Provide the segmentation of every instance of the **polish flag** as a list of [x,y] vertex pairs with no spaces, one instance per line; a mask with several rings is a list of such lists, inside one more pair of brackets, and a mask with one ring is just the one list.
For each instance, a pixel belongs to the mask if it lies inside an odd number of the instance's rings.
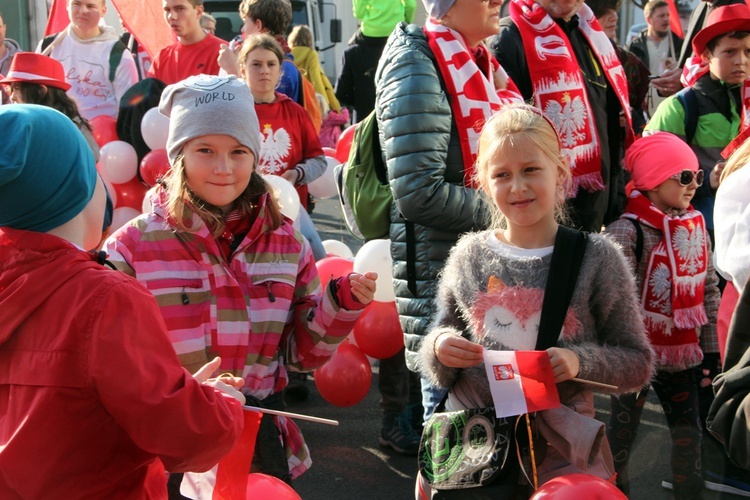
[[684,38],[684,35],[678,10],[675,3],[675,0],[666,0],[667,2],[670,15],[670,26],[671,30],[680,38]]
[[67,4],[66,0],[53,0],[49,10],[44,36],[49,36],[65,30],[69,24],[69,19],[66,4]]
[[245,500],[246,496],[248,478],[262,413],[246,409],[243,411],[244,417],[244,428],[239,440],[233,449],[215,466],[210,470],[204,473],[185,473],[180,488],[180,493],[188,498],[204,500],[215,499],[230,500]]
[[548,353],[544,351],[496,351],[484,350],[484,361],[496,412],[497,418],[519,415],[559,407],[560,402]]

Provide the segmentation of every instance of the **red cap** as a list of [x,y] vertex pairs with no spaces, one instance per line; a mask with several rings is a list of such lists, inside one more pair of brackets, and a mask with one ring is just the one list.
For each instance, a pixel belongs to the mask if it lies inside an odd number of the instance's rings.
[[60,62],[47,56],[30,52],[18,52],[13,57],[9,71],[5,78],[0,80],[0,84],[9,84],[15,82],[24,82],[54,87],[67,91],[72,86],[65,80],[64,69]]
[[750,32],[750,8],[744,3],[739,4],[734,4],[713,8],[710,13],[705,27],[696,34],[692,42],[693,51],[695,55],[700,56],[704,51],[708,43],[715,38],[724,34],[735,31],[746,31]]

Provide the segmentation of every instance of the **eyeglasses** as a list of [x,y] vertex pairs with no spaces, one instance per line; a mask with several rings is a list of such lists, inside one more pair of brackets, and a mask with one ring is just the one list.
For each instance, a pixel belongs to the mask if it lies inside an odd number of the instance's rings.
[[705,174],[703,170],[699,168],[696,172],[689,170],[684,170],[679,173],[672,176],[669,178],[676,180],[683,186],[689,186],[695,179],[695,181],[699,187],[703,185]]

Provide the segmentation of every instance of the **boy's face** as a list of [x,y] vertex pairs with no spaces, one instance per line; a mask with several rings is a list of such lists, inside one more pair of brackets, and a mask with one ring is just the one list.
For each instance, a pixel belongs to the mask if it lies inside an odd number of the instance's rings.
[[742,39],[737,39],[724,36],[719,40],[711,53],[707,48],[700,57],[709,65],[710,73],[714,79],[718,79],[730,85],[741,84],[750,74],[750,35]]
[[106,12],[105,0],[71,0],[68,4],[68,13],[70,21],[74,27],[83,32],[87,32],[97,27],[100,20]]
[[653,204],[665,213],[672,209],[685,210],[688,208],[698,186],[697,182],[694,177],[692,182],[687,186],[683,186],[678,180],[670,178],[665,181],[655,188],[647,192],[646,196],[650,199]]
[[199,29],[202,34],[202,29],[200,25],[200,18],[204,10],[203,6],[194,7],[189,0],[163,0],[162,4],[165,19],[176,36],[183,38],[188,37],[195,34]]

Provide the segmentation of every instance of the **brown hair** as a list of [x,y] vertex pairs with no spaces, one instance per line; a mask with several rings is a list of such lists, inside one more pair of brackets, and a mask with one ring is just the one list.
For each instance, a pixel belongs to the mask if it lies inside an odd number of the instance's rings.
[[647,2],[643,9],[644,17],[647,19],[651,17],[651,15],[656,9],[669,6],[665,0],[652,0]]
[[238,56],[238,62],[241,74],[245,74],[247,59],[251,52],[259,48],[268,50],[274,53],[279,60],[279,64],[281,65],[285,57],[283,49],[279,43],[271,36],[267,34],[255,34],[247,37],[243,43]]
[[500,150],[506,146],[512,146],[523,140],[530,141],[533,147],[540,151],[555,164],[564,179],[555,201],[555,219],[562,224],[567,220],[565,209],[566,195],[571,185],[572,177],[568,163],[561,152],[559,138],[551,123],[537,110],[527,105],[506,105],[485,124],[479,138],[476,162],[475,181],[482,187],[481,192],[490,208],[491,223],[494,228],[506,227],[506,219],[486,191],[490,166],[493,159]]
[[732,31],[717,36],[706,43],[706,48],[712,55],[716,46],[721,39],[725,38],[729,38],[738,40],[742,40],[749,36],[750,36],[750,32],[746,31]]
[[[218,207],[207,203],[196,195],[187,185],[185,170],[185,155],[180,153],[175,160],[163,181],[167,191],[167,211],[174,224],[182,231],[193,232],[199,228],[192,226],[192,214],[196,213],[206,225],[213,236],[217,237],[223,233],[225,226],[224,215]],[[253,170],[247,187],[236,201],[235,209],[239,210],[243,217],[249,217],[262,196],[267,193],[271,194],[265,207],[269,214],[272,231],[283,225],[283,217],[278,200],[273,191],[258,172]]]
[[242,18],[248,17],[252,20],[260,20],[264,28],[273,36],[283,36],[292,20],[292,6],[290,0],[242,0],[239,7],[239,13]]
[[305,47],[314,48],[314,44],[311,29],[306,25],[297,25],[292,30],[288,37],[288,42],[291,47]]
[[79,123],[90,132],[94,131],[89,122],[79,112],[76,102],[69,97],[66,92],[61,89],[55,87],[27,82],[14,82],[13,85],[17,86],[15,92],[20,93],[22,102],[26,104],[35,104],[50,107],[64,114],[77,124]]

